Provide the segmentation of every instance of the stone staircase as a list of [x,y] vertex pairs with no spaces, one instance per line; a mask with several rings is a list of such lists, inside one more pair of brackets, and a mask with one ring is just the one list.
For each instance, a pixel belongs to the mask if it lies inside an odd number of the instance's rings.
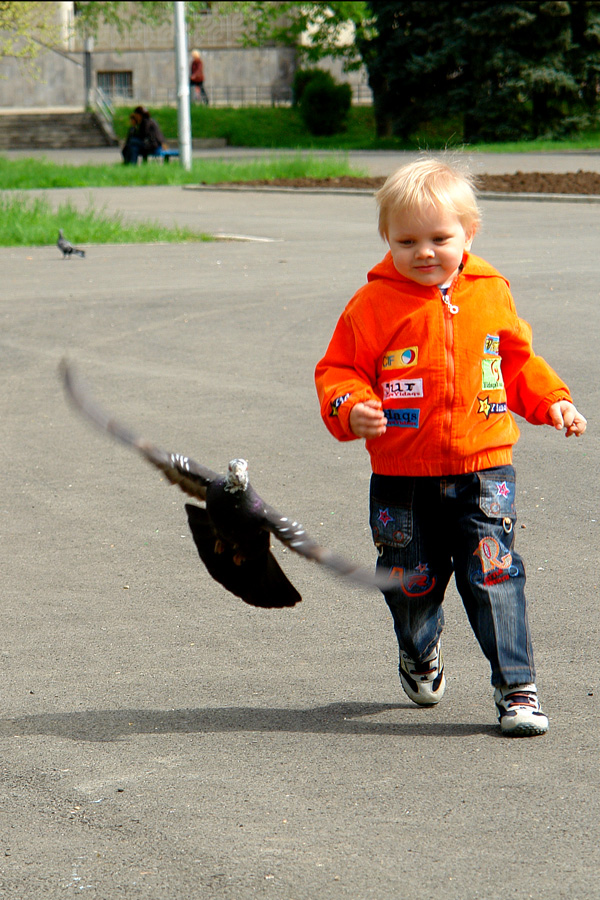
[[0,110],[0,150],[11,149],[45,148],[50,149],[81,148],[94,148],[114,145],[118,143],[108,133],[99,116],[92,112],[76,111],[24,110],[17,112]]

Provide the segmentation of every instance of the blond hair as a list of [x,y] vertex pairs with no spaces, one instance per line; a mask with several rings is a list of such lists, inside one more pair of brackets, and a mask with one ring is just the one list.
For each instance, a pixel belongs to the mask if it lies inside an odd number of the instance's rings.
[[400,168],[388,178],[382,187],[375,195],[379,213],[378,231],[385,240],[388,236],[390,217],[409,210],[414,211],[429,206],[439,207],[453,212],[458,218],[467,233],[476,230],[481,220],[481,215],[477,204],[473,178],[470,173],[434,157],[422,157],[417,160]]

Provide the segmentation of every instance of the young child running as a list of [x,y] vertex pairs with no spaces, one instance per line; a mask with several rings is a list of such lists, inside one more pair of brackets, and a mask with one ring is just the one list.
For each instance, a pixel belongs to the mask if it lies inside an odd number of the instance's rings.
[[452,572],[475,635],[491,667],[491,678],[501,731],[510,737],[544,734],[549,726],[537,696],[533,654],[526,607],[524,565],[514,546],[516,487],[511,448],[520,434],[511,410],[534,424],[547,424],[576,437],[584,433],[587,422],[574,406],[568,387],[545,361],[533,353],[530,326],[518,317],[507,280],[485,261],[469,253],[480,219],[471,177],[441,160],[422,158],[391,175],[376,196],[379,210],[379,230],[390,251],[369,273],[367,284],[359,289],[342,314],[326,353],[315,369],[322,419],[340,442],[364,437],[371,460],[370,521],[380,569],[389,571],[389,587],[382,590],[391,612],[400,651],[399,677],[405,693],[419,706],[432,706],[442,699],[446,684],[440,641],[444,621],[442,602]]

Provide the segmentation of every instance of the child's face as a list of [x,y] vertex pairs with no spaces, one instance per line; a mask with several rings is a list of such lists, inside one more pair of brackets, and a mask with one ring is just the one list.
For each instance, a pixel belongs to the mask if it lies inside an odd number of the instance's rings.
[[436,206],[430,205],[418,210],[400,212],[390,217],[388,231],[388,241],[395,267],[401,275],[420,284],[428,286],[442,285],[452,277],[461,263],[464,251],[469,249],[474,235],[474,228],[467,233],[456,214]]

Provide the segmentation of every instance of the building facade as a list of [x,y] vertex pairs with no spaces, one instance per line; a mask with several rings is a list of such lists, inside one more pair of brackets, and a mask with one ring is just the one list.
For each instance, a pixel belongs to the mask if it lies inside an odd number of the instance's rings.
[[[52,49],[45,48],[39,55],[37,76],[33,79],[16,59],[0,58],[0,108],[44,108],[81,107],[86,105],[87,86],[101,88],[114,104],[174,105],[177,101],[173,22],[158,26],[138,25],[122,34],[113,26],[102,25],[94,37],[88,40],[75,29],[77,5],[71,2],[56,2],[56,19],[60,24],[61,44]],[[205,88],[211,104],[221,106],[283,104],[291,102],[291,85],[297,66],[297,55],[293,48],[282,46],[242,47],[243,19],[240,13],[226,13],[227,4],[212,3],[204,15],[197,15],[188,21],[188,50],[200,50],[204,66]],[[364,72],[344,74],[338,61],[332,60],[320,66],[330,70],[338,80],[351,82],[355,102],[370,102],[371,97]]]

